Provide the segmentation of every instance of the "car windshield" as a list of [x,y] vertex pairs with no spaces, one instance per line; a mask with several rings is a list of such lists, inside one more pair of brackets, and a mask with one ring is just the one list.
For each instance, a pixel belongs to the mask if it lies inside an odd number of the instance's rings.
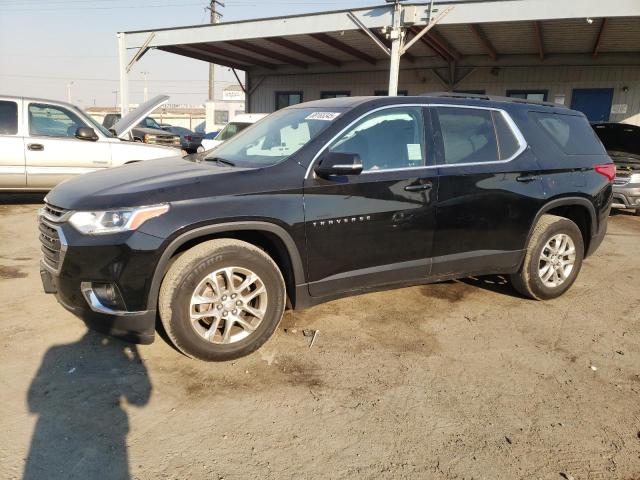
[[82,112],[85,119],[90,122],[93,128],[99,130],[104,136],[109,137],[113,137],[113,134],[108,129],[104,127],[94,119],[91,115],[87,114],[84,112]]
[[294,108],[279,111],[268,116],[209,152],[205,160],[215,160],[239,166],[257,167],[277,164],[296,152],[314,138],[332,123],[344,109],[333,109],[329,112],[325,109],[309,108]]

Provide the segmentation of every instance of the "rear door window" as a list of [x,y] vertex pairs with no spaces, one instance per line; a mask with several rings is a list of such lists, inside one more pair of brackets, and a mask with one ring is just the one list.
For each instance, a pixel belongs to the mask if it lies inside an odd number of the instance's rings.
[[438,164],[459,165],[507,161],[519,153],[524,146],[524,141],[519,138],[505,113],[499,110],[452,106],[432,108],[434,121],[440,132],[441,146],[441,152]]
[[443,153],[442,163],[449,165],[475,163],[494,162],[498,160],[498,147],[491,110],[454,107],[436,107],[437,117],[441,132]]
[[530,114],[546,134],[558,146],[568,155],[584,155],[601,154],[605,153],[604,148],[586,119],[582,116],[537,112],[530,112]]
[[0,135],[13,135],[17,134],[18,128],[18,112],[17,103],[12,101],[0,101]]

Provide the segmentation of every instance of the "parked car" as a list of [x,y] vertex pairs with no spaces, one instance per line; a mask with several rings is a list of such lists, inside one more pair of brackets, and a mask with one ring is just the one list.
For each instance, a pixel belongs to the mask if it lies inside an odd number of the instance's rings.
[[640,215],[640,127],[633,125],[618,123],[600,123],[592,125],[605,148],[617,167],[616,176],[613,183],[613,208],[635,210],[635,215]]
[[189,153],[195,153],[200,151],[204,151],[204,147],[202,146],[203,134],[196,133],[184,127],[167,125],[161,125],[162,129],[175,135],[179,135],[182,149]]
[[217,135],[220,132],[218,131],[213,131],[205,133],[203,139],[209,140],[213,140]]
[[[159,95],[140,105],[135,111],[139,113],[146,112],[145,115],[138,115],[138,121],[132,125],[128,123],[124,124],[121,121],[121,113],[111,113],[106,115],[103,120],[103,126],[108,129],[113,130],[120,136],[126,135],[129,140],[151,144],[170,146],[180,148],[181,144],[180,136],[166,131],[152,118],[147,116],[167,101],[170,97],[166,95]],[[121,133],[126,129],[127,133]]]
[[43,246],[42,275],[45,292],[55,293],[62,304],[99,329],[143,343],[153,342],[157,312],[173,344],[188,356],[209,361],[229,360],[256,351],[274,332],[287,305],[297,310],[340,297],[376,290],[486,274],[506,274],[521,295],[540,300],[556,298],[573,285],[584,259],[597,250],[605,235],[616,169],[582,113],[563,107],[516,101],[435,95],[412,97],[356,97],[321,100],[282,109],[213,150],[199,162],[164,160],[94,174],[61,185],[48,194],[40,219]]
[[[67,103],[42,99],[7,96],[0,96],[0,190],[47,191],[62,181],[77,175],[137,161],[178,155],[178,150],[156,145],[136,144],[124,141],[103,127],[90,116],[77,107]],[[121,121],[138,122],[135,111]]]
[[214,139],[210,140],[206,138],[202,140],[202,144],[205,150],[209,150],[215,147],[221,143],[231,138],[246,128],[267,116],[267,114],[254,113],[256,114],[240,114],[235,116],[234,120],[230,122],[216,135]]

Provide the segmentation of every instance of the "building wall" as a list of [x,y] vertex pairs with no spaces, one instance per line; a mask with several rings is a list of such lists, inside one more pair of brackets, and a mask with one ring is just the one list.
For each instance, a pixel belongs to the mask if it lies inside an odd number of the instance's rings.
[[[548,101],[556,101],[564,94],[564,105],[571,106],[571,95],[574,88],[614,88],[613,105],[627,104],[627,114],[611,114],[610,121],[631,123],[640,125],[640,66],[611,67],[599,66],[580,67],[576,66],[503,67],[498,68],[484,67],[477,68],[455,86],[455,90],[485,90],[487,94],[505,96],[507,90],[548,90]],[[295,74],[285,75],[270,75],[265,77],[251,96],[251,113],[272,112],[275,108],[275,91],[303,91],[303,101],[318,100],[322,91],[350,91],[352,96],[373,95],[375,90],[387,90],[388,74],[385,70],[367,72]],[[430,69],[416,69],[400,71],[399,90],[407,90],[411,96],[427,92],[449,90]]]

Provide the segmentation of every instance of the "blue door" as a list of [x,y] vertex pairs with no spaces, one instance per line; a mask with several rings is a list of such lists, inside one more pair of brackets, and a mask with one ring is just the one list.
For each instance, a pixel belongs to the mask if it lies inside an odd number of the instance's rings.
[[608,121],[612,105],[613,93],[613,89],[600,88],[596,89],[573,89],[571,108],[583,112],[587,117],[590,122],[604,122]]

